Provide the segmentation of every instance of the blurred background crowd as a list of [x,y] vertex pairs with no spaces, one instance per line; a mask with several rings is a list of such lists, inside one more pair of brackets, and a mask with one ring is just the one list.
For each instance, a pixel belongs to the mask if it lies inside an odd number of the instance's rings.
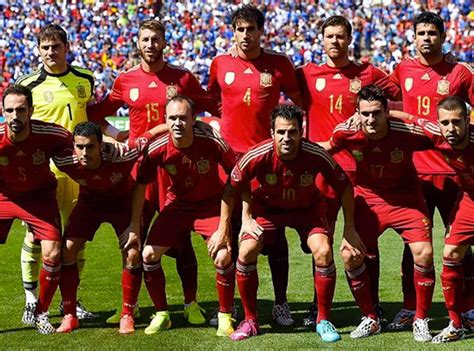
[[[67,30],[71,47],[68,60],[72,64],[89,69],[94,73],[96,80],[96,97],[99,101],[110,88],[118,72],[136,65],[140,61],[135,43],[138,25],[142,21],[149,18],[160,18],[167,28],[166,38],[169,44],[164,54],[168,62],[187,68],[199,77],[203,85],[207,85],[210,62],[218,54],[226,51],[232,42],[231,14],[240,3],[249,1],[198,0],[164,1],[46,1],[0,1],[0,73],[1,86],[5,88],[19,77],[36,69],[40,64],[35,35],[46,23],[57,23]],[[266,15],[264,46],[289,55],[296,66],[309,62],[325,62],[320,25],[329,15],[342,14],[353,23],[353,42],[351,46],[351,55],[353,59],[364,62],[371,62],[390,73],[404,56],[415,54],[414,35],[412,20],[423,10],[438,12],[445,21],[447,36],[443,51],[453,53],[460,60],[473,64],[474,30],[474,9],[471,0],[417,0],[413,1],[369,0],[350,1],[346,0],[263,0],[254,1]]]

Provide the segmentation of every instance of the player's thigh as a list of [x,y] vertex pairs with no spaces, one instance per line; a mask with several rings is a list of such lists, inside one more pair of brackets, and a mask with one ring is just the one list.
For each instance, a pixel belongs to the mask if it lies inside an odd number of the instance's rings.
[[366,248],[369,254],[375,254],[377,251],[378,243],[378,239],[385,229],[384,224],[384,218],[387,218],[387,208],[382,204],[370,204],[362,196],[357,196],[355,199],[355,207],[354,214],[355,228]]
[[474,245],[474,201],[467,193],[463,193],[459,198],[454,208],[451,216],[450,223],[447,229],[445,237],[445,245],[459,246],[463,246],[465,245],[470,246]]
[[432,224],[427,211],[421,198],[418,203],[414,202],[410,204],[398,206],[391,206],[389,213],[389,227],[393,228],[396,232],[400,234],[404,241],[404,242],[410,244],[419,242],[432,244]]

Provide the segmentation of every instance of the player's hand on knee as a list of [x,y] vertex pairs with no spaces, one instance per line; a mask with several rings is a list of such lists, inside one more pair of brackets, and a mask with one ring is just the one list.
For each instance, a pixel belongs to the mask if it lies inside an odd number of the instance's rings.
[[215,259],[217,254],[222,248],[227,248],[225,249],[229,250],[231,245],[230,242],[229,230],[228,229],[219,229],[214,232],[207,242],[208,254],[212,259]]
[[345,226],[344,228],[343,239],[341,245],[340,252],[344,249],[349,250],[352,256],[357,257],[365,254],[366,248],[360,237],[353,226]]
[[258,241],[262,241],[263,239],[262,235],[263,233],[263,227],[262,227],[258,224],[256,220],[250,217],[251,218],[242,218],[242,225],[241,230],[239,236],[242,237],[242,235],[249,235],[253,238]]
[[141,250],[141,243],[140,230],[139,225],[137,228],[135,225],[131,225],[121,234],[119,239],[120,243],[120,247],[124,250],[126,250],[133,247],[138,248],[136,249]]

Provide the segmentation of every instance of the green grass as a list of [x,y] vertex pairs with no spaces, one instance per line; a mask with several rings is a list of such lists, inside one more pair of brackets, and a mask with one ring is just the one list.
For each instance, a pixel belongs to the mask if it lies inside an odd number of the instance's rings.
[[[305,312],[312,297],[312,286],[310,256],[301,253],[298,236],[290,230],[287,235],[290,243],[290,281],[288,293],[289,302],[297,322],[295,327],[286,329],[271,324],[272,286],[266,258],[261,256],[259,263],[260,288],[258,296],[262,335],[245,341],[236,343],[226,338],[215,337],[215,329],[210,327],[191,327],[186,324],[182,315],[182,294],[179,280],[174,268],[174,261],[167,258],[163,262],[167,276],[167,289],[173,325],[172,329],[153,336],[146,336],[143,331],[153,311],[150,300],[143,285],[140,296],[141,317],[137,324],[136,334],[129,336],[119,336],[117,327],[105,325],[105,321],[120,304],[121,297],[120,282],[120,272],[121,262],[116,238],[109,226],[102,226],[95,239],[87,248],[87,261],[79,295],[90,310],[99,314],[99,319],[81,325],[80,329],[68,335],[39,335],[35,330],[22,326],[21,319],[24,297],[21,282],[19,259],[21,243],[23,238],[23,228],[16,222],[10,234],[7,244],[0,246],[0,349],[7,349],[190,349],[312,349],[317,348],[332,349],[344,348],[349,349],[474,349],[474,335],[470,335],[463,341],[448,345],[419,344],[413,341],[411,332],[386,333],[363,340],[351,340],[348,334],[359,322],[360,314],[354,303],[343,274],[340,257],[336,257],[338,269],[338,279],[332,317],[342,336],[342,341],[331,345],[323,344],[315,333],[300,326]],[[393,231],[387,231],[380,240],[382,267],[380,289],[381,299],[388,318],[392,318],[400,307],[401,293],[399,272],[402,248],[402,242]],[[199,263],[199,289],[198,294],[200,303],[209,313],[217,306],[213,267],[206,254],[205,245],[199,236],[193,237]],[[435,333],[448,324],[438,277],[433,304],[431,328]],[[443,232],[438,224],[435,234],[436,269],[439,278]],[[57,313],[59,298],[58,291],[50,309],[53,323],[59,323],[60,319]],[[335,242],[340,243],[340,229]]]

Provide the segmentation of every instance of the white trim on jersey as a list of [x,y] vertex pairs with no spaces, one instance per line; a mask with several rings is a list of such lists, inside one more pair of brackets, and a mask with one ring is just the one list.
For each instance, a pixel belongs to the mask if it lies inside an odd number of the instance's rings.
[[319,156],[324,159],[331,165],[332,169],[335,169],[337,166],[337,164],[325,150],[325,149],[316,144],[306,141],[302,141],[301,146],[301,150],[308,152],[315,155]]
[[253,159],[266,153],[273,150],[273,140],[272,140],[260,146],[255,149],[250,151],[243,156],[239,162],[238,165],[241,170]]

